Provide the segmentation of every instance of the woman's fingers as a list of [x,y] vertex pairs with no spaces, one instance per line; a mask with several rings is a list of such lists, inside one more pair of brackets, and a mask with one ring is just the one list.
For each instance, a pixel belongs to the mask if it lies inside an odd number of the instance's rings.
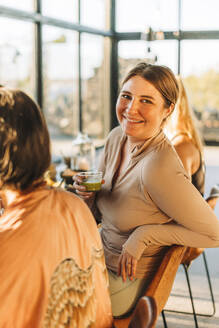
[[117,274],[119,277],[121,274],[121,266],[122,254],[121,254],[118,261]]
[[83,199],[89,199],[93,197],[94,196],[94,192],[88,192],[86,191],[86,187],[80,184],[83,180],[76,176],[72,179],[74,180],[73,187],[73,188],[78,196],[79,196]]
[[76,191],[76,193],[80,194],[84,194],[82,193],[86,192],[86,187],[82,185],[78,184],[76,181],[73,183],[73,187]]
[[77,182],[79,184],[84,180],[79,176],[76,174],[73,176],[73,181]]
[[132,259],[130,259],[126,261],[126,268],[127,274],[131,281],[132,279]]
[[130,280],[133,280],[135,278],[137,265],[137,261],[133,256],[132,258],[132,263],[130,277],[129,275]]
[[73,184],[74,187],[81,191],[86,190],[86,187],[82,185],[83,180],[84,179],[78,176],[79,175],[74,175],[73,178],[74,183]]
[[126,257],[123,255],[121,263],[121,275],[124,282],[126,281],[126,269],[127,271],[126,264]]
[[130,280],[134,280],[132,279],[135,278],[137,265],[137,260],[132,256],[126,252],[125,252],[120,255],[118,263],[118,267],[117,272],[118,276],[122,276],[123,281],[126,281],[126,279],[128,276]]
[[130,256],[126,263],[128,264],[126,264],[127,270],[127,274],[130,280],[134,280],[133,279],[135,275],[135,260],[137,264],[137,262],[134,258]]
[[81,192],[86,191],[86,187],[77,183],[78,182],[74,182],[73,187],[77,190]]
[[93,193],[89,192],[84,193],[78,192],[76,190],[77,195],[81,198],[87,200],[91,199],[93,197]]
[[94,192],[87,192],[85,187],[85,191],[82,190],[81,192],[81,189],[75,188],[76,194],[81,197],[85,199],[88,199],[93,197],[94,196]]
[[121,254],[119,258],[118,263],[117,275],[122,277],[123,281],[126,281],[126,273],[125,258],[123,254]]

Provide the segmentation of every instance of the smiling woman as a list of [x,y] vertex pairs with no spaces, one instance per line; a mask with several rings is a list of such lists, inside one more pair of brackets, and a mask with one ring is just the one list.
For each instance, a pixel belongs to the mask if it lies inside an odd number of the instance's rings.
[[148,138],[153,137],[160,129],[162,123],[165,118],[170,114],[174,107],[174,104],[171,103],[170,106],[165,106],[165,100],[157,89],[149,82],[140,76],[134,76],[124,83],[120,94],[118,98],[116,109],[117,113],[117,117],[124,133],[128,136],[130,141],[139,140],[144,140]]
[[217,218],[196,189],[191,183],[189,177],[183,167],[172,145],[163,133],[163,126],[166,119],[173,111],[178,95],[178,86],[175,76],[169,68],[162,66],[139,63],[128,74],[124,80],[118,99],[116,107],[117,115],[120,125],[111,131],[106,143],[99,169],[103,174],[104,184],[98,193],[87,193],[85,187],[81,185],[81,181],[76,175],[74,186],[78,195],[88,202],[93,209],[97,219],[102,221],[101,234],[109,277],[113,316],[118,317],[132,310],[159,265],[167,246],[175,244],[196,247],[219,247],[219,224]]

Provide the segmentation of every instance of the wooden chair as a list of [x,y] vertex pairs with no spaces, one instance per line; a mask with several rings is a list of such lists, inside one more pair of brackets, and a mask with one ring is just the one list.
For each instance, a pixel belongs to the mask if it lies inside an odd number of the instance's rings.
[[141,297],[137,304],[133,314],[133,316],[129,324],[128,328],[152,328],[157,319],[157,306],[155,301],[154,298],[148,296],[144,296],[142,297]]
[[[157,310],[157,314],[156,318],[151,327],[155,327],[155,324],[158,316],[163,309],[167,301],[170,294],[175,277],[179,266],[182,260],[187,249],[187,247],[181,246],[176,246],[174,245],[169,248],[164,256],[162,261],[151,282],[145,291],[144,296],[148,296],[153,298],[156,304]],[[129,323],[130,325],[132,319],[135,312],[134,312],[126,318],[118,319],[114,319],[114,324],[115,328],[129,328]],[[165,319],[164,317],[164,324],[166,327]]]

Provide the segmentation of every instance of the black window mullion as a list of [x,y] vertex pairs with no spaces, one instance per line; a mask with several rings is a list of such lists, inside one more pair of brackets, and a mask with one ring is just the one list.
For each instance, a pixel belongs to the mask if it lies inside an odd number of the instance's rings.
[[178,43],[178,68],[177,70],[179,75],[181,71],[181,17],[182,13],[181,0],[178,0],[178,30],[179,34]]
[[118,92],[118,81],[119,77],[118,70],[118,39],[117,39],[115,30],[116,28],[116,0],[111,0],[110,23],[110,29],[112,33],[111,44],[110,75],[110,91],[111,95],[110,114],[110,127],[111,129],[118,125],[115,108]]
[[[39,20],[38,22],[36,22],[36,69],[36,90],[37,100],[40,107],[43,108],[43,83],[42,64],[43,66],[42,57],[42,24]],[[39,14],[41,14],[42,4],[41,0],[36,0],[36,12]]]
[[[79,108],[79,131],[83,132],[83,125],[82,106],[83,108],[82,99],[82,85],[81,80],[82,82],[81,73],[81,62],[82,64],[81,57],[81,32],[78,32],[78,72],[79,76],[78,85],[78,90]],[[78,22],[80,26],[81,20],[81,2],[82,1],[78,0]]]

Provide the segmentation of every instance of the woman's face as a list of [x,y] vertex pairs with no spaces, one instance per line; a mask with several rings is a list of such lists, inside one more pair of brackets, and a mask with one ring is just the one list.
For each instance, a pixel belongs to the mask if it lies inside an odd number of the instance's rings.
[[156,135],[159,131],[161,127],[163,120],[169,115],[172,110],[172,105],[168,108],[164,108],[164,99],[160,93],[151,83],[139,76],[134,76],[127,81],[123,86],[117,101],[116,108],[117,117],[124,133],[128,136],[134,141],[138,141],[147,139]]

